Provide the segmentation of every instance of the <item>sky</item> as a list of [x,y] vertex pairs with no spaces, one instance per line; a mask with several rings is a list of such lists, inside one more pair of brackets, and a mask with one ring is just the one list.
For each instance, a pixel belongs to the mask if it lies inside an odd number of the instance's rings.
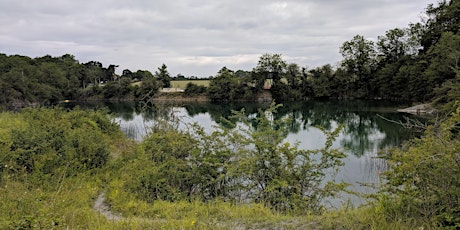
[[99,61],[106,67],[111,64],[119,65],[117,74],[126,68],[134,72],[138,70],[147,70],[153,73],[164,63],[172,76],[181,75],[203,77],[214,76],[224,66],[233,70],[253,70],[262,54],[281,54],[284,60],[309,69],[327,64],[336,65],[342,60],[339,50],[341,45],[358,34],[375,41],[388,30],[395,28],[405,28],[411,23],[420,22],[427,5],[437,0],[292,0],[288,1],[260,0],[99,0],[0,0],[0,53],[25,55],[33,58],[46,55],[59,56],[71,54],[82,63],[93,61]]

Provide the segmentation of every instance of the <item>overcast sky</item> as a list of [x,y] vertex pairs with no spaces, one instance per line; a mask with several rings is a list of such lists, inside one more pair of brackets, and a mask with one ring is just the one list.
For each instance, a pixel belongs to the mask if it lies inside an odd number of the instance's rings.
[[335,65],[342,59],[338,49],[342,43],[352,39],[354,35],[359,34],[369,39],[375,39],[389,29],[406,27],[410,23],[418,22],[428,4],[438,2],[434,0],[301,0],[283,1],[261,0],[230,0],[226,1],[208,0],[93,0],[0,0],[0,53],[24,55],[34,57],[47,55],[58,56],[68,53],[74,55],[82,64],[92,60],[101,62],[105,67],[111,64],[119,65],[117,72],[121,73],[122,69],[156,71],[161,64],[166,64],[171,75],[175,76],[179,73],[189,76],[207,77],[213,76],[224,66],[234,70],[251,70],[255,67],[260,56],[265,53],[279,53],[288,62],[311,68],[327,64]]

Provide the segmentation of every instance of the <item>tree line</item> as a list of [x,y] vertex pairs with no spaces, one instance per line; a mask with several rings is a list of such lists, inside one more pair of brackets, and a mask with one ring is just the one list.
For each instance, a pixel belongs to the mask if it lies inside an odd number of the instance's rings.
[[460,3],[456,1],[440,1],[437,6],[430,4],[426,9],[426,18],[420,23],[410,24],[405,28],[396,28],[386,31],[384,35],[378,36],[377,41],[370,40],[360,35],[356,35],[350,40],[343,43],[339,50],[344,59],[336,66],[326,65],[310,69],[283,60],[280,54],[264,54],[260,58],[257,66],[250,72],[240,71],[232,72],[223,67],[211,84],[209,91],[211,99],[219,100],[223,99],[234,100],[242,95],[251,97],[253,92],[262,90],[266,79],[272,79],[271,92],[273,97],[279,101],[292,100],[301,100],[311,98],[376,98],[420,102],[434,100],[445,103],[454,101],[458,99],[459,84],[458,77],[460,54],[459,18],[460,12]]
[[[224,67],[212,79],[208,88],[190,83],[185,90],[187,96],[206,94],[212,101],[256,100],[263,91],[269,91],[276,101],[303,100],[317,98],[348,98],[404,100],[418,102],[434,100],[445,103],[457,100],[460,86],[458,77],[460,53],[459,18],[460,12],[459,1],[449,1],[443,0],[436,5],[430,4],[426,9],[426,17],[422,22],[409,24],[407,28],[395,28],[387,31],[374,41],[358,35],[343,43],[340,49],[343,59],[336,67],[330,64],[310,69],[294,63],[287,63],[280,54],[264,54],[260,56],[257,66],[250,71],[240,70],[234,71]],[[35,58],[30,58],[25,56],[0,54],[0,87],[3,93],[0,98],[0,104],[8,108],[35,103],[51,104],[64,100],[74,100],[91,98],[133,100],[146,100],[155,96],[160,88],[169,87],[172,79],[187,79],[181,74],[173,78],[168,72],[165,63],[153,74],[146,70],[131,71],[127,69],[123,70],[121,77],[114,73],[118,66],[112,64],[107,67],[96,61],[81,63],[68,53],[60,57],[47,56]]]

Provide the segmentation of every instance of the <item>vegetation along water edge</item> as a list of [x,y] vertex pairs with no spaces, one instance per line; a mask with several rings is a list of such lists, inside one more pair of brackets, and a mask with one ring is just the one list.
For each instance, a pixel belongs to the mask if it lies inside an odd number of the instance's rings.
[[[460,82],[460,36],[459,31],[460,1],[452,0],[427,5],[425,21],[387,31],[375,41],[358,35],[343,43],[340,49],[343,59],[337,66],[327,65],[310,69],[284,60],[281,54],[262,54],[253,70],[232,70],[224,67],[214,76],[203,79],[170,75],[165,63],[154,73],[144,70],[123,70],[121,75],[116,73],[117,64],[104,65],[96,61],[81,63],[72,55],[32,57],[0,54],[0,211],[0,229],[392,229],[460,229]],[[323,129],[326,139],[323,147],[310,150],[300,149],[296,143],[283,142],[287,135],[286,127],[293,118],[288,116],[278,120],[272,119],[284,101],[367,99],[407,101],[412,104],[428,104],[437,111],[426,123],[408,122],[421,131],[422,135],[381,154],[389,168],[381,174],[382,183],[377,192],[368,196],[368,203],[358,207],[346,204],[334,210],[325,209],[322,202],[346,190],[348,185],[329,179],[343,163],[344,153],[331,145],[344,127],[339,124],[332,130]],[[178,129],[179,121],[173,116],[155,124],[143,140],[137,141],[126,138],[107,109],[66,108],[55,106],[61,102],[90,100],[137,101],[143,110],[162,100],[190,100],[219,102],[264,101],[270,104],[252,117],[243,110],[233,112],[232,119],[226,120],[211,133],[197,125],[191,125],[186,129]],[[420,105],[404,112],[422,113],[427,107]]]

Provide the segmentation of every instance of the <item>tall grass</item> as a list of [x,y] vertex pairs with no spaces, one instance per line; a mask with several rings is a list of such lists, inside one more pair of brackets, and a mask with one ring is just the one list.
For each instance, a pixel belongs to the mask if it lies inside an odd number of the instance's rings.
[[[326,210],[321,214],[304,214],[296,216],[278,213],[260,204],[227,202],[221,199],[204,202],[198,200],[169,202],[160,200],[149,202],[139,199],[124,187],[126,180],[130,179],[130,174],[141,169],[134,167],[124,167],[131,162],[142,161],[139,157],[143,153],[137,142],[130,141],[118,134],[110,139],[111,154],[108,163],[103,167],[68,175],[63,171],[55,171],[63,174],[38,177],[26,173],[12,172],[7,164],[0,165],[0,229],[436,229],[436,225],[430,220],[408,219],[400,213],[390,199],[380,199],[372,205],[350,209]],[[21,129],[26,127],[26,121],[19,114],[9,113],[0,113],[0,161],[11,152],[10,144],[12,140],[11,129]],[[96,198],[102,193],[106,194],[105,204],[109,207],[109,211],[121,215],[120,220],[110,220],[93,208]],[[42,177],[42,183],[33,180]]]

